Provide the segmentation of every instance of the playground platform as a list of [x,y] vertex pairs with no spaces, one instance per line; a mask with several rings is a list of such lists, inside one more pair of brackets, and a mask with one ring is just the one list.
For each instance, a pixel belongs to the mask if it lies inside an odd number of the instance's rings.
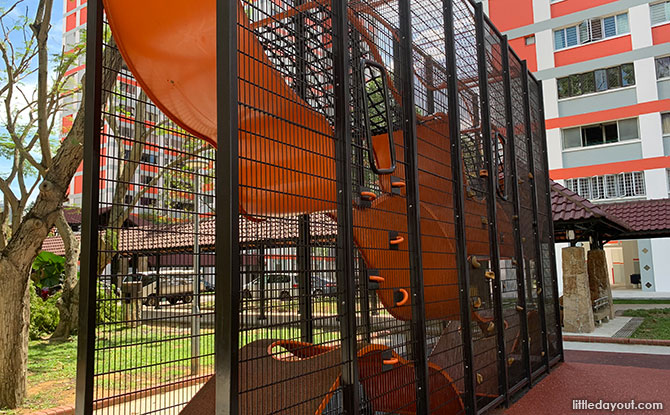
[[[558,366],[527,393],[502,414],[509,415],[575,414],[580,413],[596,414],[605,413],[666,414],[670,405],[670,398],[667,393],[667,381],[670,377],[670,347],[658,347],[657,353],[666,352],[662,354],[651,354],[645,349],[653,346],[632,346],[616,345],[626,349],[614,352],[583,350],[572,350],[567,343],[564,350],[565,362]],[[649,403],[658,402],[663,404],[663,410],[629,410],[613,411],[581,410],[573,409],[573,400],[586,400],[590,402],[628,402],[632,401]]]

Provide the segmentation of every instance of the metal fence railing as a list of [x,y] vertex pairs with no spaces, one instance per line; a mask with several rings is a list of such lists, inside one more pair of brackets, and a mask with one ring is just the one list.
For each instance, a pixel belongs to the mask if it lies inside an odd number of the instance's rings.
[[[88,312],[81,322],[77,414],[157,413],[324,414],[479,414],[508,401],[562,359],[541,86],[483,13],[481,5],[468,0],[238,1],[196,6],[158,1],[98,0],[89,3],[88,31],[87,124],[81,305]],[[125,60],[119,71],[107,63],[114,51]],[[102,91],[102,77],[116,77],[113,90]]]

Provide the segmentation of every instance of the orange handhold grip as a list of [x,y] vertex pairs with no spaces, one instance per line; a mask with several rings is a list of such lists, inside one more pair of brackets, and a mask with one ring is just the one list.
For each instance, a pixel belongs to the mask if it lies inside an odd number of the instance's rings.
[[400,236],[398,236],[391,240],[390,239],[390,244],[393,245],[397,245],[403,242],[404,242],[404,237]]
[[402,181],[393,181],[391,184],[392,188],[393,187],[401,188],[406,186],[406,183]]
[[360,196],[364,199],[368,201],[372,201],[376,199],[377,197],[377,195],[375,193],[367,191],[362,191],[361,193],[360,191]]
[[388,365],[394,365],[398,363],[399,361],[399,359],[397,358],[390,358],[392,359],[384,360],[383,359],[383,364]]
[[385,279],[383,277],[379,276],[369,276],[369,280],[377,282],[383,282]]
[[396,306],[402,306],[406,304],[409,300],[409,293],[404,289],[399,289],[399,292],[403,294],[403,296],[402,300],[396,303]]

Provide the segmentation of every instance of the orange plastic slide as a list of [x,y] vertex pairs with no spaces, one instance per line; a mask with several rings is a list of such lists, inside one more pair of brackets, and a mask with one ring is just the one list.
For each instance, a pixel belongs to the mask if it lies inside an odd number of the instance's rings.
[[[323,211],[335,209],[335,171],[333,129],[325,118],[309,107],[286,83],[281,75],[273,66],[250,27],[249,19],[238,1],[238,43],[239,104],[240,207],[247,214],[273,215]],[[192,2],[155,0],[105,0],[104,5],[113,34],[127,65],[149,97],[163,112],[187,131],[216,145],[217,140],[216,111],[216,42],[215,1]]]
[[[240,178],[240,210],[249,215],[289,215],[336,210],[336,197],[334,131],[326,118],[315,111],[288,86],[280,73],[273,66],[255,35],[242,6],[238,1],[239,148]],[[186,130],[216,145],[216,65],[215,0],[206,0],[196,5],[188,2],[159,0],[104,0],[106,12],[115,39],[128,66],[150,98],[166,114]],[[431,189],[448,189],[451,176],[447,114],[437,114],[431,117],[423,117],[417,128],[420,154],[433,154],[433,160],[424,160],[431,167],[431,174],[420,173],[422,227],[425,231],[423,241],[424,274],[427,319],[457,319],[459,314],[455,250],[449,240],[454,236],[453,228],[444,224],[454,221],[451,200],[444,200],[444,194],[431,194]],[[390,194],[390,179],[389,175],[380,177],[381,187],[388,193],[375,200],[370,208],[354,211],[354,239],[370,269],[380,269],[380,300],[395,318],[409,320],[411,316],[410,304],[401,299],[410,297],[408,265],[407,238],[394,250],[389,249],[388,231],[379,230],[378,223],[407,236],[406,199]],[[481,223],[486,214],[486,205],[483,200],[467,199],[468,253],[488,257],[488,227]],[[387,137],[373,137],[374,153],[381,166],[388,164],[388,150],[376,144],[389,141]],[[395,131],[393,136],[399,162],[403,159],[403,131]],[[511,223],[502,215],[499,232],[511,234]],[[393,174],[404,181],[404,171],[400,168]],[[501,255],[511,257],[502,246]],[[440,176],[441,183],[433,182]]]

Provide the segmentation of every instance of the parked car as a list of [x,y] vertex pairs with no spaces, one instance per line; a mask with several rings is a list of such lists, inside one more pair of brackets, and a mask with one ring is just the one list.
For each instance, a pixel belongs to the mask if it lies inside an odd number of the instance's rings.
[[204,292],[214,292],[215,290],[215,286],[210,282],[206,280],[203,280],[202,283],[204,287]]
[[[298,283],[296,274],[270,274],[265,276],[265,299],[279,299],[285,301],[298,297]],[[243,286],[242,297],[246,299],[259,299],[261,294],[261,278],[260,276]]]
[[312,276],[312,294],[315,296],[337,296],[337,286],[335,282],[319,276]]
[[[297,274],[270,274],[265,276],[265,299],[278,299],[286,301],[292,298],[298,298],[300,294]],[[332,296],[336,295],[336,283],[318,276],[312,276],[312,295],[317,296]],[[242,297],[246,299],[259,299],[261,292],[261,277],[258,277],[243,286]]]
[[[167,300],[172,306],[179,302],[188,303],[193,302],[193,271],[189,270],[166,270],[159,273],[153,271],[145,272],[141,272],[124,277],[123,283],[142,281],[141,296],[143,299],[143,304],[149,306],[156,306],[163,300]],[[200,284],[200,291],[205,293],[205,285],[202,281]]]

